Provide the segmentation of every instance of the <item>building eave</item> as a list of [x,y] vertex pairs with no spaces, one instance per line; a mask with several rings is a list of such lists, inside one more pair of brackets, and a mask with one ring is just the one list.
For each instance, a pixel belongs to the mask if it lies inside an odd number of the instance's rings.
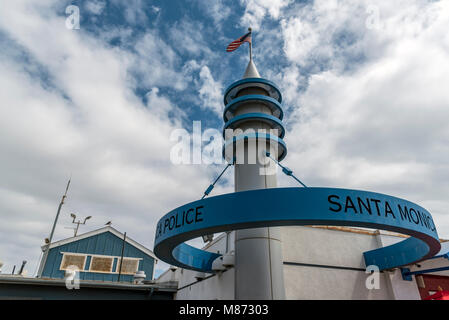
[[[110,232],[118,237],[122,239],[124,238],[124,234],[110,226],[107,226],[102,228],[85,233],[77,236],[64,239],[54,242],[49,245],[45,245],[41,247],[43,250],[55,248],[63,245],[81,240],[87,238],[107,232]],[[126,241],[129,244],[133,246],[155,259],[156,263],[158,260],[154,253],[150,250],[127,236]]]

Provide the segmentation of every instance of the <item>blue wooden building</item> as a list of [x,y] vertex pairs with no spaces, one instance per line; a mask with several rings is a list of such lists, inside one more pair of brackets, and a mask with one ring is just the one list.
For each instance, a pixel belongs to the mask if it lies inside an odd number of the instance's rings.
[[[67,270],[74,267],[79,270],[79,280],[110,281],[118,281],[120,271],[120,282],[132,282],[134,274],[138,271],[144,271],[147,280],[152,280],[154,275],[154,266],[157,260],[153,252],[135,241],[128,237],[124,240],[124,234],[109,226],[89,232],[70,238],[58,241],[50,244],[47,259],[40,262],[41,278],[59,279],[63,279]],[[123,260],[121,258],[123,248]]]

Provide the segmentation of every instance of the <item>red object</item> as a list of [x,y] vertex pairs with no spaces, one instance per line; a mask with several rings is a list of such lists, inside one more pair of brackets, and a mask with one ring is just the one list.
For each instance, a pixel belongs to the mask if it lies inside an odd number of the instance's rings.
[[418,288],[420,293],[421,299],[426,300],[449,300],[449,276],[432,275],[428,274],[423,274],[416,277],[422,277],[423,282],[425,286],[422,287],[418,285]]
[[423,299],[424,300],[449,300],[449,291],[438,291],[438,292],[434,294]]
[[235,50],[241,45],[245,42],[247,42],[251,44],[252,37],[251,36],[251,31],[234,41],[230,43],[226,49],[227,52],[231,52]]

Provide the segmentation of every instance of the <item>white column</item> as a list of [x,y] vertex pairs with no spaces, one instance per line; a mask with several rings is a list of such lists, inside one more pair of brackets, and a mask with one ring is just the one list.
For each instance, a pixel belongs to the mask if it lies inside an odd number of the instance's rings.
[[[235,235],[235,299],[242,300],[250,300],[259,299],[264,300],[285,299],[285,293],[283,273],[283,265],[280,227],[275,227],[238,230]],[[259,146],[255,143],[245,143],[244,148],[237,148],[236,156],[237,162],[235,166],[235,192],[277,187],[277,178],[276,174],[267,175],[262,163],[251,164],[247,162],[249,153],[253,154],[267,150],[265,146],[262,146],[264,150],[258,150]],[[271,114],[270,108],[256,102],[241,106],[236,110],[235,115],[245,114],[251,112],[260,112]],[[249,128],[256,129],[270,129],[266,123],[251,121],[243,124],[240,128],[244,130]],[[263,94],[263,89],[245,89],[238,95],[253,94]],[[266,174],[260,173],[261,168]],[[245,159],[243,165],[241,159]]]

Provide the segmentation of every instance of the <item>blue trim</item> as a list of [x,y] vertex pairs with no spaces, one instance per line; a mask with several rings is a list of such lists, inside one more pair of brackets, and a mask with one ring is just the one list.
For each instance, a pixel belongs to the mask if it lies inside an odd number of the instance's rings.
[[92,256],[88,255],[87,255],[85,264],[84,271],[88,271],[90,268],[91,260]]
[[209,195],[210,192],[214,189],[214,185],[210,185],[204,193],[206,196]]
[[287,147],[284,141],[280,138],[276,136],[271,135],[267,133],[250,132],[248,133],[244,133],[240,135],[236,136],[234,136],[231,141],[231,139],[227,140],[223,146],[223,148],[222,155],[224,159],[226,159],[225,154],[226,149],[230,146],[228,145],[234,144],[239,141],[250,139],[265,139],[277,142],[278,144],[278,148],[280,148],[281,152],[279,157],[277,161],[281,161],[286,157],[287,153]]
[[[381,229],[411,235],[411,237],[396,244],[363,253],[366,265],[376,265],[381,270],[389,269],[411,264],[434,256],[441,247],[432,217],[427,210],[409,201],[383,194],[365,191],[331,188],[271,188],[226,194],[192,202],[173,210],[160,219],[157,225],[154,252],[164,262],[184,268],[212,273],[212,262],[220,255],[191,247],[183,242],[203,235],[233,230],[266,227],[297,225],[321,225],[350,226]],[[371,206],[370,211],[352,203],[358,203],[358,199],[369,202]]]
[[401,273],[403,280],[410,281],[412,281],[412,275],[417,275],[431,273],[436,272],[445,271],[449,270],[449,266],[444,267],[436,268],[422,270],[416,271],[411,272],[409,268],[401,268]]
[[268,122],[270,123],[272,127],[278,127],[272,129],[278,129],[280,132],[279,138],[284,138],[285,134],[285,129],[281,121],[277,118],[271,115],[266,114],[262,113],[248,113],[242,115],[236,116],[234,117],[226,123],[223,129],[223,136],[225,139],[225,130],[230,128],[231,129],[235,129],[235,127],[238,123],[238,122],[250,120],[257,120],[261,121]]
[[242,103],[253,100],[254,101],[259,101],[263,102],[268,103],[268,106],[272,108],[273,113],[279,113],[278,117],[281,121],[283,118],[283,112],[282,107],[278,101],[270,97],[265,96],[261,95],[247,95],[243,96],[233,100],[227,105],[226,106],[224,110],[223,115],[224,122],[228,122],[229,120],[227,116],[227,112],[233,112],[235,107],[239,104]]
[[117,268],[118,262],[118,258],[114,258],[113,261],[112,272],[118,272]]
[[408,268],[400,268],[401,274],[404,281],[410,281],[414,280],[412,279],[412,275],[410,273],[410,269]]
[[441,243],[441,249],[432,259],[440,258],[444,258],[449,259],[449,242],[445,242]]
[[[268,80],[261,78],[245,78],[247,79],[242,79],[233,83],[229,86],[227,88],[225,91],[224,98],[224,103],[225,105],[229,103],[234,97],[228,97],[230,91],[240,85],[250,83],[259,83],[270,86],[278,95],[278,96],[277,100],[276,97],[271,97],[274,98],[280,103],[282,102],[282,95],[278,87],[272,82]],[[230,98],[232,99],[227,99]]]

